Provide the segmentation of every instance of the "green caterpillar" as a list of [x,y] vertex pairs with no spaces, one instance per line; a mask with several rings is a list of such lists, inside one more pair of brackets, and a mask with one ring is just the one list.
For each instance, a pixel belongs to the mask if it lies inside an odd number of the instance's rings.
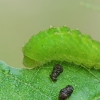
[[39,33],[31,37],[30,39],[25,45],[22,50],[23,52],[24,57],[23,60],[23,64],[28,68],[34,68],[40,66],[53,60],[57,61],[61,61],[61,62],[65,61],[68,62],[72,62],[77,65],[83,65],[87,67],[87,68],[91,68],[94,67],[96,69],[100,69],[100,44],[99,42],[94,40],[88,35],[80,34],[82,33],[78,30],[70,30],[70,28],[69,28],[65,26],[56,28],[53,27],[47,30],[39,32]]

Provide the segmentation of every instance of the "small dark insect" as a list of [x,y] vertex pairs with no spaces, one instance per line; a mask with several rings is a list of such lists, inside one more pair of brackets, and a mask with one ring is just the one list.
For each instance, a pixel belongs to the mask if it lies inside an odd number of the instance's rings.
[[52,72],[50,76],[53,81],[57,81],[57,78],[60,74],[61,73],[63,72],[63,69],[61,65],[57,64],[54,66],[54,67]]
[[66,100],[72,93],[74,89],[71,85],[67,85],[65,88],[61,89],[59,95],[58,100]]

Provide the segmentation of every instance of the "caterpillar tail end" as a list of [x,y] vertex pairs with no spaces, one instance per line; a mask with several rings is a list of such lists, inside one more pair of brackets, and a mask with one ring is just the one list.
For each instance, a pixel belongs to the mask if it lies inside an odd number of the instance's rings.
[[25,56],[24,55],[23,62],[23,63],[26,69],[32,69],[40,65],[37,61],[31,59]]

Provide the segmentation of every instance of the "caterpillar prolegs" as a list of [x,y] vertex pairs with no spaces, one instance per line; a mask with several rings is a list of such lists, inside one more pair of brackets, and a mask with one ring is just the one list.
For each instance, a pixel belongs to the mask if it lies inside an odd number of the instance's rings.
[[61,26],[63,27],[54,28],[56,27],[49,28],[48,30],[41,31],[37,34],[32,36],[22,49],[24,57],[23,60],[23,64],[28,68],[34,68],[40,66],[53,60],[57,61],[61,61],[61,62],[65,61],[68,62],[72,62],[77,65],[83,65],[87,67],[87,68],[91,68],[94,67],[96,69],[100,69],[100,43],[97,41],[92,39],[89,35],[81,34],[82,33],[78,30],[72,30],[69,28],[65,26]]

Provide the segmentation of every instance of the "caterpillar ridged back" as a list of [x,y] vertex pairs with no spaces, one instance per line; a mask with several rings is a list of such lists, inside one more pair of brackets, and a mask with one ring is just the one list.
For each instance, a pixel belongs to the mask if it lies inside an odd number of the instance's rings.
[[72,30],[69,28],[65,26],[61,26],[63,27],[57,27],[59,28],[52,27],[47,30],[41,31],[37,34],[32,36],[22,49],[24,57],[23,60],[23,64],[28,68],[34,68],[42,65],[49,62],[54,61],[59,61],[63,62],[64,61],[72,63],[72,62],[77,65],[83,65],[87,67],[88,68],[90,68],[94,67],[96,69],[100,69],[100,43],[97,41],[92,39],[89,35],[83,34],[78,30]]

